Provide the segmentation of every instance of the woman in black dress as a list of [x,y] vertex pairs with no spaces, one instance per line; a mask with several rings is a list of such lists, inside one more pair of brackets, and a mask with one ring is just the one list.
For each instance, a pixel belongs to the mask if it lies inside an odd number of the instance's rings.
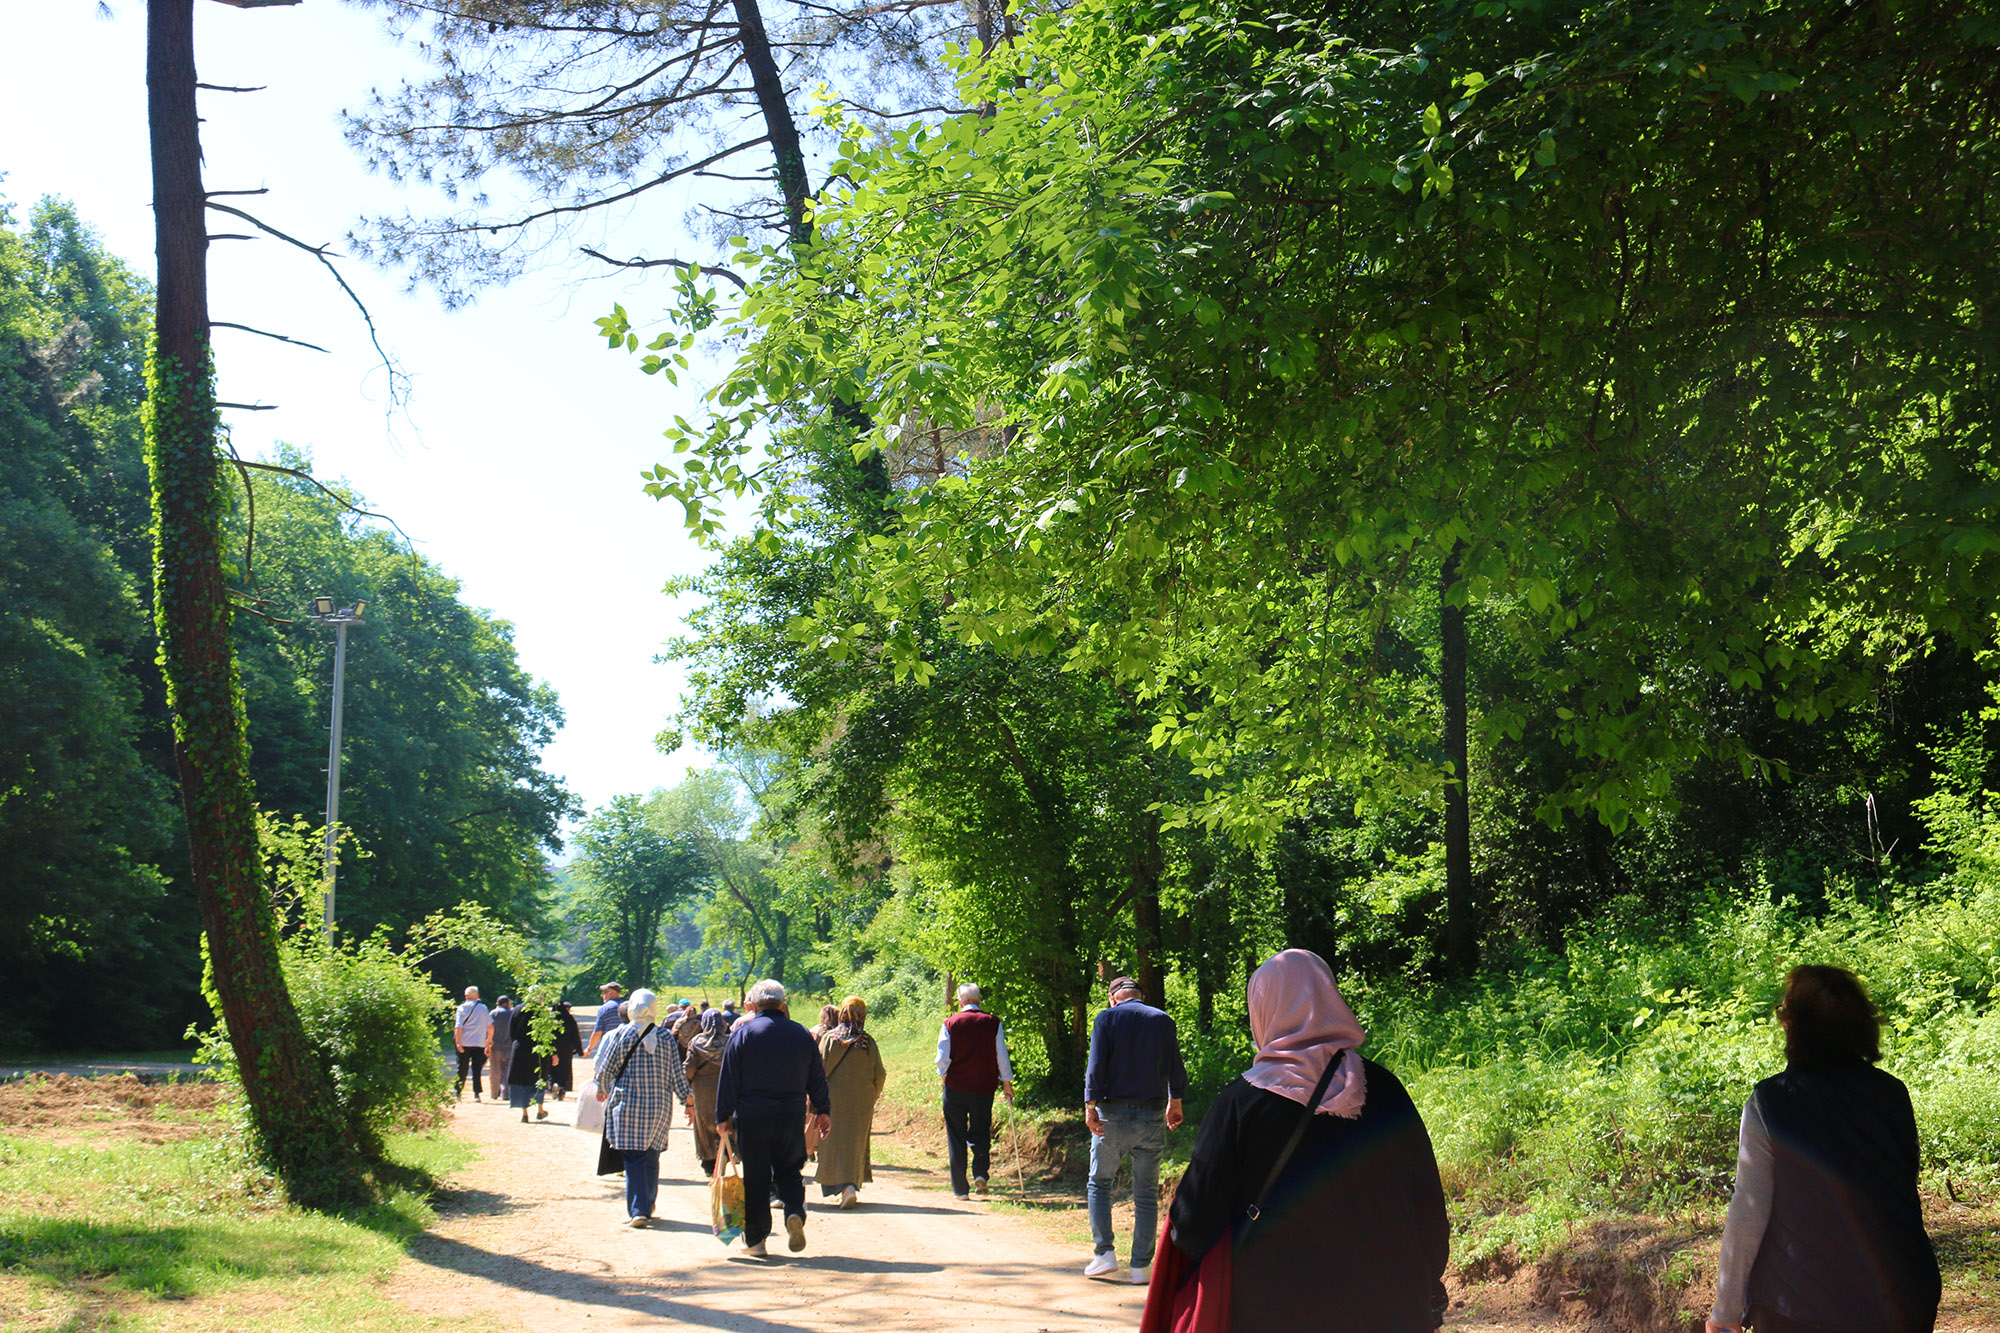
[[571,1059],[583,1053],[583,1044],[579,1026],[571,1011],[571,1003],[564,1001],[556,1004],[558,1028],[550,1079],[556,1101],[562,1101],[573,1089]]
[[[1154,1282],[1208,1278],[1211,1246],[1231,1245],[1225,1320],[1213,1311],[1194,1326],[1241,1331],[1311,1329],[1334,1333],[1430,1333],[1441,1325],[1446,1301],[1442,1275],[1448,1259],[1450,1225],[1429,1134],[1407,1092],[1391,1072],[1357,1053],[1366,1036],[1340,996],[1326,962],[1306,950],[1287,950],[1268,960],[1250,979],[1247,998],[1258,1059],[1210,1107],[1169,1214],[1169,1235],[1178,1256],[1154,1275]],[[1156,1289],[1148,1301],[1147,1328],[1175,1293]],[[1273,1179],[1272,1172],[1297,1131],[1297,1146]]]

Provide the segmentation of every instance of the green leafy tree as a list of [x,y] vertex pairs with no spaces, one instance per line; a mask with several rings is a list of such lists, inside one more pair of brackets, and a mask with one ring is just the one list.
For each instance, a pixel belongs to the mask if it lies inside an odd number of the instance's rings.
[[591,971],[614,977],[630,988],[651,986],[661,965],[662,929],[678,906],[707,887],[712,871],[704,855],[691,839],[671,837],[654,826],[641,796],[619,796],[586,818],[576,835],[577,854],[570,867],[584,888],[574,907],[589,933],[588,960]]
[[[316,594],[368,601],[365,623],[349,632],[341,822],[353,829],[370,856],[341,872],[341,926],[364,938],[380,925],[399,930],[455,903],[477,902],[532,933],[543,933],[543,901],[549,886],[545,854],[561,850],[560,822],[577,809],[574,799],[541,765],[539,753],[563,721],[553,689],[527,675],[516,662],[511,625],[461,601],[457,582],[361,513],[361,498],[306,479],[308,459],[288,452],[277,460],[295,473],[251,472],[250,502],[240,507],[231,526],[232,547],[243,556],[245,586],[277,614],[298,618]],[[286,625],[244,616],[235,628],[252,728],[251,771],[265,806],[323,819],[325,741],[332,658],[326,637],[299,618]]]
[[[104,250],[68,205],[44,200],[23,230],[0,210],[0,439],[0,595],[11,612],[0,620],[0,882],[0,962],[21,985],[14,1043],[127,1041],[133,1031],[164,1044],[196,1015],[195,922],[171,891],[175,847],[151,636],[147,630],[139,414],[144,394],[142,354],[150,296],[144,283]],[[66,997],[88,989],[106,968],[133,980],[135,1003],[122,1020],[67,1013]]]
[[[651,485],[713,534],[719,498],[763,489],[774,527],[793,521],[802,498],[783,454],[845,448],[859,418],[880,424],[864,445],[894,459],[918,431],[959,461],[934,484],[899,491],[892,520],[792,634],[830,654],[883,655],[920,684],[937,675],[941,642],[990,643],[1124,681],[1200,782],[1180,813],[1264,837],[1326,785],[1444,799],[1448,946],[1461,967],[1471,956],[1469,756],[1524,735],[1531,711],[1571,758],[1537,802],[1545,819],[1585,811],[1615,830],[1672,808],[1676,779],[1704,761],[1772,771],[1716,693],[1758,694],[1767,717],[1810,722],[1849,707],[1940,640],[1978,641],[1992,609],[1996,485],[1983,373],[1994,272],[1958,261],[1992,227],[1992,17],[1968,8],[1859,20],[1844,5],[1479,7],[1267,19],[1217,5],[1173,12],[1112,0],[1032,22],[1021,46],[966,65],[967,97],[993,110],[871,140],[850,120],[835,170],[854,181],[818,206],[811,252],[745,251],[764,277],[726,333],[746,340],[708,423],[670,431],[691,461],[656,471]],[[1500,644],[1523,693],[1469,714],[1473,622]],[[939,636],[915,635],[920,609],[949,594]]]

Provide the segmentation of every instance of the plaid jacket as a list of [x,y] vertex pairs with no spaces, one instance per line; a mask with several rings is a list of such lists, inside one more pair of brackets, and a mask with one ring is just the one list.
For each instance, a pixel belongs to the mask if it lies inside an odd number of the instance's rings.
[[685,1104],[693,1098],[684,1074],[680,1049],[670,1034],[657,1028],[656,1050],[647,1051],[641,1043],[643,1024],[627,1023],[600,1043],[594,1062],[599,1087],[624,1064],[605,1104],[605,1134],[610,1147],[617,1151],[661,1150],[667,1146],[675,1096]]

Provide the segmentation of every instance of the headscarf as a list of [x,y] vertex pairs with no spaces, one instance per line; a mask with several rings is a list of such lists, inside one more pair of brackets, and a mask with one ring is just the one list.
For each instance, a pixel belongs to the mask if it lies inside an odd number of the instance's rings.
[[657,1051],[658,1027],[657,997],[651,990],[642,988],[634,992],[627,1002],[630,1022],[634,1024],[653,1024],[653,1028],[645,1033],[641,1043],[648,1052]]
[[1244,1076],[1249,1083],[1305,1105],[1331,1060],[1341,1062],[1315,1112],[1352,1119],[1359,1116],[1365,1101],[1365,1076],[1357,1049],[1366,1036],[1338,991],[1328,964],[1313,952],[1294,948],[1276,954],[1255,971],[1248,984],[1248,1001],[1253,1039],[1258,1047],[1258,1058]]
[[851,1045],[863,1036],[866,1013],[866,1002],[859,996],[850,996],[843,1003],[839,1011],[839,1024],[833,1031],[839,1040]]
[[840,1008],[832,1004],[823,1005],[817,1030],[820,1035],[832,1030],[840,1021]]
[[699,1032],[693,1039],[691,1046],[711,1055],[718,1055],[726,1044],[730,1030],[730,1021],[722,1010],[710,1009],[701,1013],[699,1019]]

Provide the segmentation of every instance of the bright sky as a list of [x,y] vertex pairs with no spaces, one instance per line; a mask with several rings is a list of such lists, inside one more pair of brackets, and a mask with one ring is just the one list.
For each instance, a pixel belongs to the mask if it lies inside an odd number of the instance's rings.
[[[351,260],[342,267],[415,384],[407,414],[388,415],[383,381],[355,312],[313,259],[276,241],[211,246],[212,315],[305,339],[332,350],[328,357],[222,329],[216,338],[222,399],[277,404],[279,411],[225,414],[245,455],[267,457],[278,440],[309,450],[320,476],[345,479],[408,532],[423,553],[462,581],[464,599],[514,624],[521,663],[558,690],[569,722],[544,759],[588,805],[677,781],[701,754],[661,755],[651,739],[675,710],[680,672],[652,658],[679,629],[679,609],[661,594],[662,584],[707,562],[680,528],[680,508],[644,496],[637,474],[665,453],[659,430],[674,412],[691,412],[695,391],[639,374],[635,359],[606,351],[591,323],[616,300],[645,320],[665,287],[622,276],[581,280],[604,270],[590,260],[536,272],[452,315],[428,293],[404,296],[400,277]],[[426,201],[368,173],[341,136],[337,113],[419,67],[370,11],[332,0],[308,0],[294,8],[245,9],[197,4],[198,73],[205,83],[270,86],[253,96],[202,93],[208,188],[270,188],[270,195],[240,202],[276,227],[308,241],[338,241],[361,214],[423,210]],[[0,70],[0,195],[13,203],[17,224],[44,193],[70,198],[111,249],[143,274],[153,272],[145,106],[143,0],[112,0],[113,18],[100,18],[95,0],[11,0]],[[588,242],[621,254],[687,251],[682,199],[643,213],[628,209]]]

